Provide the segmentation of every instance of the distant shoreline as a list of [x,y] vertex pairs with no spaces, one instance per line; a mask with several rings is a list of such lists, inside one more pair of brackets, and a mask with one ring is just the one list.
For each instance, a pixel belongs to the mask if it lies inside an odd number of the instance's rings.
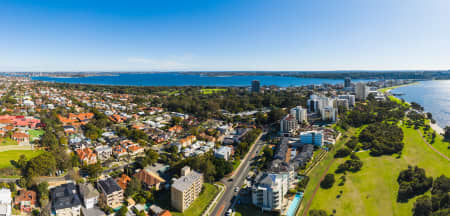
[[[431,123],[431,120],[430,123],[430,127],[439,134],[441,134],[441,135],[445,133],[445,130],[440,126],[436,123]],[[385,89],[384,93],[388,93],[392,90],[397,88],[404,87],[412,85],[416,85],[420,83],[419,82],[416,82],[412,83],[401,85],[390,87]],[[393,95],[392,96],[400,100],[402,100],[402,99]],[[413,101],[404,101],[409,104]],[[426,110],[423,111],[426,112]]]

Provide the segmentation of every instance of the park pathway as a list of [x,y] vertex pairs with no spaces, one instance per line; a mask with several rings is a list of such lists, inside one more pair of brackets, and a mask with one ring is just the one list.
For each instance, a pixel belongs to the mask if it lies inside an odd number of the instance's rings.
[[448,161],[450,161],[450,159],[445,155],[436,149],[430,144],[427,141],[423,136],[422,132],[418,129],[417,130],[417,131],[420,135],[423,141],[434,151],[444,158]]

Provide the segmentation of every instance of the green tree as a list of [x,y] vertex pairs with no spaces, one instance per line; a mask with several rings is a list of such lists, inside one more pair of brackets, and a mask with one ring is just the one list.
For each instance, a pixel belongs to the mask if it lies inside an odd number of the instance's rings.
[[132,196],[137,193],[141,191],[142,190],[142,186],[141,183],[136,177],[132,177],[131,181],[129,182],[125,191],[125,195],[128,196]]
[[334,174],[327,174],[324,178],[320,183],[321,188],[328,189],[332,187],[335,182],[335,179]]
[[432,204],[431,200],[429,196],[424,195],[424,196],[419,197],[416,201],[414,205],[413,211],[413,215],[416,216],[430,216],[432,213]]
[[309,216],[328,216],[327,212],[324,210],[319,209],[321,210],[319,210],[313,209],[309,211]]

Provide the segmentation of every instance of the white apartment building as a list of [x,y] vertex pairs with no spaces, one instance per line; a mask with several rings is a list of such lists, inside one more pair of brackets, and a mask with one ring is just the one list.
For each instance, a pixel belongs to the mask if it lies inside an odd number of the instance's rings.
[[264,211],[271,211],[282,212],[284,209],[285,195],[287,194],[289,186],[289,175],[287,174],[263,173],[258,175],[256,179],[257,183],[252,186],[252,203],[256,206],[260,208]]
[[281,133],[291,133],[297,129],[298,127],[298,123],[297,119],[293,116],[289,114],[288,113],[280,122],[280,129]]
[[295,107],[290,110],[290,114],[295,117],[298,122],[298,123],[307,122],[307,110],[301,107],[302,106],[298,106],[296,107]]
[[199,195],[201,191],[203,182],[203,176],[202,174],[192,170],[188,166],[184,166],[181,171],[181,177],[174,182],[171,187],[171,205],[176,209],[182,212],[186,210],[195,200]]
[[356,90],[355,88],[356,94],[356,99],[361,100],[365,100],[369,94],[370,89],[365,83],[359,82],[356,85]]
[[348,105],[351,107],[354,107],[355,105],[355,95],[339,95],[338,98],[341,99],[346,99],[348,101]]

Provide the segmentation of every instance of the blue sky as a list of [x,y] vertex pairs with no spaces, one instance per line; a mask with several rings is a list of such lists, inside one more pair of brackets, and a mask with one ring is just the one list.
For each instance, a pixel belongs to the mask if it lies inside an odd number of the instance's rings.
[[15,1],[1,0],[0,5],[0,71],[160,71],[183,70],[357,70],[450,69],[450,1],[446,0],[282,0],[198,0],[155,0],[137,1],[67,0]]

